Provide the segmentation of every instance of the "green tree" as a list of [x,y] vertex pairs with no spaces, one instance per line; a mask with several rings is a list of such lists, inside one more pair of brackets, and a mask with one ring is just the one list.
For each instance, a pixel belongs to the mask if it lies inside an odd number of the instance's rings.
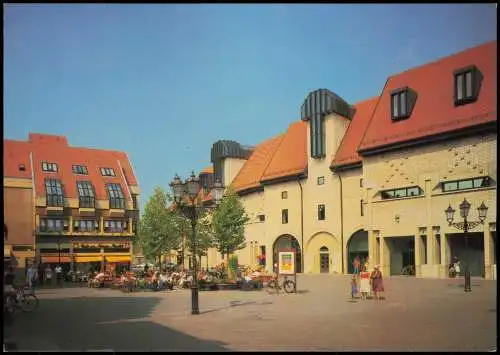
[[219,252],[228,256],[235,251],[246,248],[244,231],[245,225],[249,220],[243,205],[234,189],[229,186],[219,206],[214,212],[212,218],[212,222],[215,246],[216,245]]
[[[212,226],[207,212],[200,212],[196,224],[195,230],[196,234],[196,238],[197,256],[199,260],[198,264],[201,268],[201,257],[207,255],[208,249],[214,245],[214,235]],[[186,232],[187,232],[186,244],[189,250],[193,251],[192,238],[192,232],[189,219],[187,221],[189,228]]]
[[175,212],[168,208],[171,203],[171,197],[160,187],[155,187],[154,192],[145,205],[143,215],[141,216],[138,240],[144,255],[147,260],[154,260],[159,263],[162,255],[169,252],[179,244],[179,235],[177,227],[177,216]]

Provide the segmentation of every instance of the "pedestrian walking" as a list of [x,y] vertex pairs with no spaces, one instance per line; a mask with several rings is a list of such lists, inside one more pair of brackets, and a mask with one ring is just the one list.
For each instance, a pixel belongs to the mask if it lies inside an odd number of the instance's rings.
[[36,267],[35,269],[34,265],[30,265],[29,269],[28,267],[26,278],[27,284],[30,290],[34,291],[34,284],[36,280]]
[[380,292],[384,292],[383,278],[382,273],[380,270],[380,265],[375,265],[370,277],[372,284],[372,288],[374,295],[375,299],[378,300],[380,299]]

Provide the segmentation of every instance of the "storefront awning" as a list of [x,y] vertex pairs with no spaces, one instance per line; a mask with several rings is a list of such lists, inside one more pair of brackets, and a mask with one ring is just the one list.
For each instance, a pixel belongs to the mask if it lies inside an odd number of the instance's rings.
[[104,259],[100,256],[76,256],[76,258],[75,258],[77,263],[96,262],[100,262]]
[[71,261],[69,257],[67,256],[61,256],[60,258],[57,256],[42,256],[42,263],[60,263],[58,262],[65,263],[70,263]]
[[131,262],[131,257],[129,256],[106,256],[106,261],[112,263],[129,262]]

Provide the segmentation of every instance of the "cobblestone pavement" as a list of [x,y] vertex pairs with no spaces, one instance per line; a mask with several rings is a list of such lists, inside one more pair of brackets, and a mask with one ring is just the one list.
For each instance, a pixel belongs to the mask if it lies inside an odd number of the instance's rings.
[[463,292],[463,280],[437,280],[406,278],[393,278],[384,280],[386,291],[385,300],[351,301],[349,280],[346,276],[332,275],[298,275],[298,294],[269,294],[265,291],[208,291],[200,293],[200,316],[190,316],[190,292],[186,290],[163,292],[146,292],[127,294],[118,291],[81,288],[39,290],[40,306],[33,314],[18,314],[13,325],[4,328],[5,341],[15,343],[18,350],[115,350],[164,351],[289,350],[313,350],[352,351],[356,350],[421,351],[486,351],[496,348],[496,281],[472,280],[473,292]]

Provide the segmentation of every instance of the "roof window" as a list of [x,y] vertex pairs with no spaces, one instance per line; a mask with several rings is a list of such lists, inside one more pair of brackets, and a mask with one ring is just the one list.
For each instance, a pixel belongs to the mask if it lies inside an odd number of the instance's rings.
[[391,120],[396,121],[409,118],[415,105],[417,97],[417,93],[409,87],[403,87],[405,88],[400,88],[391,92]]
[[455,106],[465,105],[476,101],[478,97],[483,76],[482,74],[476,66],[473,65],[471,66],[459,69],[454,72],[454,100]]

